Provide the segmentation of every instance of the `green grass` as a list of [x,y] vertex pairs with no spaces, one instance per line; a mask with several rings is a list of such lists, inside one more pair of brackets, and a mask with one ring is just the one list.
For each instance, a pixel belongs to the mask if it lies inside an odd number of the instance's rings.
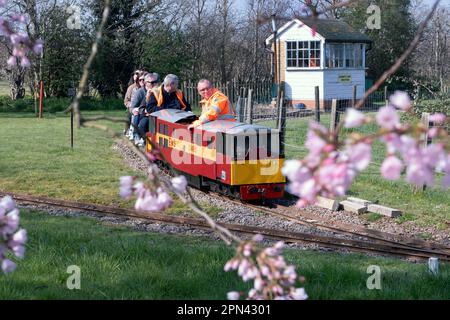
[[[113,140],[104,132],[96,129],[86,128],[74,129],[74,151],[70,147],[70,118],[62,113],[48,114],[42,119],[36,119],[32,114],[0,114],[0,154],[5,155],[0,158],[0,190],[5,191],[52,197],[69,200],[132,207],[132,201],[121,200],[118,196],[119,178],[124,175],[136,175],[136,172],[129,168],[119,154],[112,149]],[[165,212],[169,214],[193,213],[180,201],[176,200],[173,206]],[[119,118],[125,117],[124,111],[89,111],[84,114],[88,116],[104,115]],[[223,209],[204,203],[205,210],[213,216],[217,216]],[[116,123],[107,123],[103,121],[102,124],[106,124],[120,133],[124,125]],[[25,134],[20,138],[19,133]]]
[[[21,214],[23,227],[27,229],[29,236],[25,260],[19,261],[17,271],[7,276],[0,275],[0,299],[225,299],[227,292],[233,290],[248,291],[251,284],[242,282],[235,272],[223,273],[223,266],[233,255],[233,250],[221,243],[199,237],[175,236],[134,231],[128,227],[109,225],[93,218],[83,217],[50,216],[43,213],[23,210]],[[299,274],[306,277],[305,287],[311,299],[450,299],[450,265],[440,263],[440,276],[434,277],[428,273],[426,263],[415,264],[393,259],[368,257],[358,254],[325,253],[287,249],[286,256],[288,263],[295,265]],[[368,290],[365,285],[368,278],[367,268],[374,264],[381,268],[381,290]],[[81,290],[67,290],[66,283],[68,278],[67,267],[75,265],[81,268]]]
[[[372,164],[356,178],[349,191],[348,195],[373,201],[378,201],[382,205],[395,208],[403,211],[403,216],[393,220],[399,223],[412,220],[419,225],[429,226],[435,225],[442,229],[447,228],[446,221],[450,221],[450,192],[441,189],[437,187],[433,188],[428,188],[424,191],[415,192],[412,186],[403,180],[391,182],[383,179],[380,174],[380,167],[385,155],[385,150],[384,146],[381,142],[376,141],[373,146]],[[308,126],[308,122],[313,118],[287,119],[286,138],[286,148],[285,152],[288,159],[300,159],[307,155],[308,151],[304,146]],[[367,134],[375,131],[376,126],[372,123],[352,131]],[[330,117],[327,113],[321,116],[321,122],[324,126],[329,127]],[[267,121],[261,123],[274,128],[275,121]],[[439,184],[440,174],[436,183]]]
[[[73,200],[100,203],[116,203],[118,198],[118,180],[121,175],[134,174],[132,170],[126,166],[121,157],[112,148],[112,139],[105,133],[95,129],[84,128],[80,130],[74,130],[74,151],[70,147],[70,120],[68,116],[52,116],[48,115],[42,119],[37,119],[32,116],[27,117],[17,114],[7,116],[3,113],[0,117],[0,155],[0,189],[5,191],[26,193]],[[114,124],[114,128],[119,130],[120,125]]]

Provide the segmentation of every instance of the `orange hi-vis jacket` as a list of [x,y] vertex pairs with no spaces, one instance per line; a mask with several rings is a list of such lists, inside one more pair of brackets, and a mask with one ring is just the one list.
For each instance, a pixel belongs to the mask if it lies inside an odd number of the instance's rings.
[[199,122],[204,123],[217,120],[235,121],[235,114],[233,109],[227,97],[221,92],[216,89],[212,96],[207,100],[202,100],[201,103],[203,104],[202,113],[199,119]]
[[[163,85],[161,85],[157,90],[153,91],[157,102],[157,106],[160,107],[163,103],[163,94],[162,89],[163,91]],[[182,110],[186,109],[186,105],[183,101],[183,94],[181,90],[177,90],[176,93],[176,95],[182,107]]]

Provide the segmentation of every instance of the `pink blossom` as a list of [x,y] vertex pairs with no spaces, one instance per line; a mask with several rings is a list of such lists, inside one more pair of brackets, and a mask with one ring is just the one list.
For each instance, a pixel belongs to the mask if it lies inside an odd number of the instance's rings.
[[6,211],[10,211],[14,209],[16,206],[16,205],[12,197],[10,196],[6,196],[0,200],[0,206],[4,208]]
[[28,58],[25,56],[24,55],[21,59],[21,67],[24,67],[25,68],[30,66],[30,62]]
[[326,128],[320,124],[312,120],[309,124],[309,128],[304,146],[309,149],[311,155],[316,155],[320,154],[322,150],[327,144],[318,134],[328,135],[327,134],[328,132]]
[[354,128],[359,127],[363,124],[364,124],[366,118],[363,113],[353,108],[349,108],[346,113],[344,125],[345,128]]
[[22,245],[26,243],[27,241],[27,232],[25,229],[21,229],[15,233],[12,238],[13,241],[18,244]]
[[16,264],[10,260],[8,259],[6,259],[2,261],[1,267],[2,269],[5,274],[8,274],[12,272],[16,269]]
[[292,294],[293,299],[296,300],[306,300],[308,299],[308,295],[307,295],[305,290],[303,289],[305,288],[297,288]]
[[352,163],[357,170],[360,171],[365,170],[370,163],[371,159],[371,157],[372,149],[370,144],[362,143],[358,143],[358,144],[350,146],[346,151],[348,155],[350,163]]
[[311,174],[309,169],[305,166],[303,166],[301,162],[297,160],[287,160],[284,164],[283,168],[282,169],[282,174],[287,177],[290,181],[300,182],[301,183],[311,178]]
[[252,240],[256,242],[262,242],[263,240],[263,236],[260,234],[255,234],[257,235],[253,236]]
[[405,111],[409,110],[412,106],[412,102],[409,96],[406,92],[400,91],[395,91],[395,93],[394,94],[390,96],[389,100],[390,104],[400,109]]
[[227,299],[230,300],[238,300],[240,299],[240,295],[239,292],[233,291],[227,293]]
[[316,181],[314,179],[310,179],[305,182],[302,185],[301,189],[299,190],[300,196],[301,198],[306,200],[310,202],[314,201],[317,195],[318,189],[316,185]]
[[439,132],[438,128],[434,127],[432,129],[431,127],[428,131],[428,134],[429,138],[433,138],[437,137],[437,136]]
[[445,122],[446,120],[446,116],[442,113],[437,113],[430,115],[429,120],[429,121],[433,122],[437,124],[441,124]]
[[7,64],[11,66],[16,66],[17,64],[17,58],[13,56],[10,56],[8,60],[7,59]]
[[381,171],[382,175],[385,179],[392,180],[397,180],[400,178],[402,167],[403,169],[403,164],[397,157],[393,156],[388,156],[384,161],[381,167]]
[[398,126],[400,124],[398,115],[396,111],[393,107],[389,106],[385,106],[387,107],[381,107],[376,116],[377,123],[382,127],[386,129],[391,130]]
[[122,176],[120,179],[120,190],[119,192],[121,197],[124,198],[130,198],[133,193],[133,184],[134,178],[131,176]]
[[43,41],[39,40],[37,40],[33,47],[33,52],[38,55],[42,53],[43,51]]
[[186,191],[187,184],[188,184],[185,176],[177,176],[179,177],[175,177],[171,180],[173,189],[177,192],[180,193],[182,193]]
[[434,181],[434,176],[432,171],[427,166],[422,163],[418,162],[414,162],[410,164],[409,165],[406,172],[406,177],[409,182],[414,184],[417,186],[429,185],[429,186],[433,185]]
[[22,245],[12,246],[12,251],[13,251],[16,257],[22,259],[24,256],[25,251],[25,247]]

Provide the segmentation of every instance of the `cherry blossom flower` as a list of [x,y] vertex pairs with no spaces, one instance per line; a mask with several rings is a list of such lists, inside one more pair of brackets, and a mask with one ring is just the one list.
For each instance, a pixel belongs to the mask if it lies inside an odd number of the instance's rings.
[[[287,265],[282,254],[282,250],[284,246],[284,242],[278,242],[272,247],[261,249],[256,245],[263,240],[261,235],[255,235],[251,241],[241,243],[237,249],[236,256],[227,262],[224,268],[226,272],[232,270],[237,270],[239,275],[245,281],[253,280],[253,288],[248,292],[247,299],[252,300],[270,299],[281,300],[304,300],[308,298],[303,288],[296,288],[295,285],[298,279],[295,267],[291,265]],[[240,298],[241,294],[235,290],[227,293],[228,300],[236,300]]]
[[239,300],[240,296],[239,292],[233,291],[229,292],[228,291],[227,296],[228,300]]
[[409,110],[412,106],[412,102],[409,96],[406,92],[400,91],[395,91],[393,95],[391,95],[389,99],[389,103],[395,107],[405,111]]
[[437,124],[443,124],[446,120],[446,116],[442,113],[437,113],[430,115],[429,120],[431,122],[433,122]]
[[384,160],[382,165],[381,168],[381,172],[383,177],[388,180],[397,180],[399,179],[401,175],[401,171],[403,167],[403,163],[397,157],[393,156],[389,156]]
[[383,128],[390,130],[391,130],[398,126],[400,123],[398,115],[396,111],[393,107],[389,106],[385,106],[387,107],[381,107],[376,116],[376,120],[378,124],[379,125]]
[[[30,67],[29,55],[34,52],[36,54],[41,54],[43,50],[43,40],[31,40],[26,33],[18,33],[16,30],[18,25],[26,25],[27,21],[27,17],[23,14],[11,13],[11,14],[0,17],[0,36],[3,36],[8,39],[12,46],[12,53],[13,55],[8,58],[7,63],[8,65],[15,66],[19,65],[24,68]],[[5,5],[6,1],[0,0],[0,7]]]
[[187,184],[188,184],[186,179],[185,176],[180,176],[176,177],[171,180],[173,189],[177,192],[180,193],[182,193],[186,191]]
[[364,123],[366,119],[365,115],[361,112],[353,108],[349,108],[346,113],[344,125],[345,128],[354,128],[359,127]]
[[13,272],[16,268],[16,263],[6,258],[7,251],[11,251],[18,258],[23,258],[25,251],[25,244],[27,241],[27,232],[23,229],[18,230],[20,221],[19,212],[14,201],[9,195],[0,200],[0,263],[2,271],[6,274]]

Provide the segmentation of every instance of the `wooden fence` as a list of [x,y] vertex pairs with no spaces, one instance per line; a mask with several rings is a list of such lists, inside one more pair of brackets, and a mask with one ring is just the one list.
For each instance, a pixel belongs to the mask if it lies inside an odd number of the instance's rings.
[[[272,79],[264,79],[256,81],[244,81],[235,79],[226,83],[214,82],[214,86],[226,95],[233,104],[237,103],[239,97],[248,97],[248,90],[253,90],[253,98],[254,103],[269,103],[272,99]],[[189,102],[194,106],[198,106],[201,98],[197,90],[197,82],[195,81],[188,80],[181,83],[180,89],[181,89]]]

